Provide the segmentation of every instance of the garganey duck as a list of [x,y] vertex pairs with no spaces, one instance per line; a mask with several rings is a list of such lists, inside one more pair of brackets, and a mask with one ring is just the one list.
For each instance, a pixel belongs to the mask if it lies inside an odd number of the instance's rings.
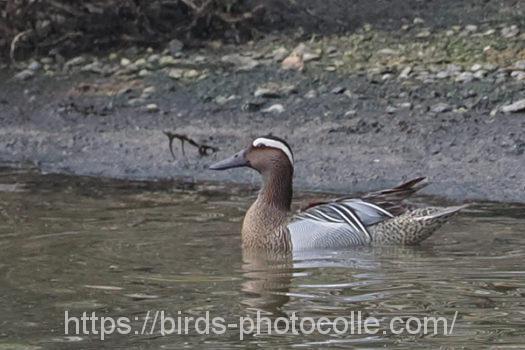
[[273,136],[266,136],[255,139],[249,147],[224,160],[209,166],[213,170],[222,170],[239,167],[249,167],[255,169],[262,175],[263,185],[256,200],[246,213],[242,227],[242,239],[243,247],[271,251],[301,251],[313,249],[343,248],[358,245],[415,245],[427,238],[449,218],[465,206],[445,207],[431,207],[408,210],[402,208],[401,201],[424,186],[421,178],[414,179],[391,189],[371,193],[360,198],[343,197],[327,202],[314,203],[296,214],[291,213],[293,168],[294,160],[291,148],[284,140]]

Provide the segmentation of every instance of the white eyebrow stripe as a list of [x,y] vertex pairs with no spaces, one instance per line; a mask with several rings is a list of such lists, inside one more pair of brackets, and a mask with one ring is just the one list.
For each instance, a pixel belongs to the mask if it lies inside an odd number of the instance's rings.
[[266,145],[265,146],[279,149],[285,153],[289,160],[292,165],[294,164],[293,157],[290,149],[283,143],[279,141],[271,139],[265,138],[257,138],[257,139],[253,141],[253,146],[256,147],[262,144]]

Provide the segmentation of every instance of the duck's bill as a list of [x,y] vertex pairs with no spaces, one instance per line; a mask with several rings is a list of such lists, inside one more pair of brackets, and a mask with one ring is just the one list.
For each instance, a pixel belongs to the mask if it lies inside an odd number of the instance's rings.
[[209,169],[214,170],[224,170],[232,168],[247,166],[248,162],[245,158],[245,152],[244,150],[239,152],[228,158],[218,162],[210,166]]

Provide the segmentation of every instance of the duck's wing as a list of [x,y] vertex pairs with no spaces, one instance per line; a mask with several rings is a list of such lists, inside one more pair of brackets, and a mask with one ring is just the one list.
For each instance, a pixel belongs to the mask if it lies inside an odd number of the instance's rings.
[[[397,216],[405,212],[407,208],[403,205],[402,201],[428,185],[425,177],[419,177],[414,179],[404,182],[394,187],[364,194],[360,197],[366,201],[374,204],[384,209]],[[351,199],[353,197],[346,196],[340,198],[325,200],[326,199],[314,201],[302,206],[301,210],[305,211],[308,209],[321,205],[344,201]]]
[[337,248],[346,247],[354,245],[366,245],[371,243],[372,238],[367,228],[386,219],[394,217],[394,215],[379,206],[364,200],[355,198],[349,199],[341,199],[335,202],[317,205],[299,213],[294,216],[288,226],[292,242],[293,249],[298,250],[322,248]]

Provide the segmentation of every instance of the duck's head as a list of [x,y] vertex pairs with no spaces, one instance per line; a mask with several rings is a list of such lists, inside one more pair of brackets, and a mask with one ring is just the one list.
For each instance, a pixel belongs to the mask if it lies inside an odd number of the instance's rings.
[[272,169],[277,168],[289,168],[293,172],[293,154],[290,147],[287,142],[280,138],[273,136],[264,136],[256,139],[245,149],[228,158],[214,164],[209,167],[212,170],[222,170],[239,167],[249,167],[254,169],[263,174]]

